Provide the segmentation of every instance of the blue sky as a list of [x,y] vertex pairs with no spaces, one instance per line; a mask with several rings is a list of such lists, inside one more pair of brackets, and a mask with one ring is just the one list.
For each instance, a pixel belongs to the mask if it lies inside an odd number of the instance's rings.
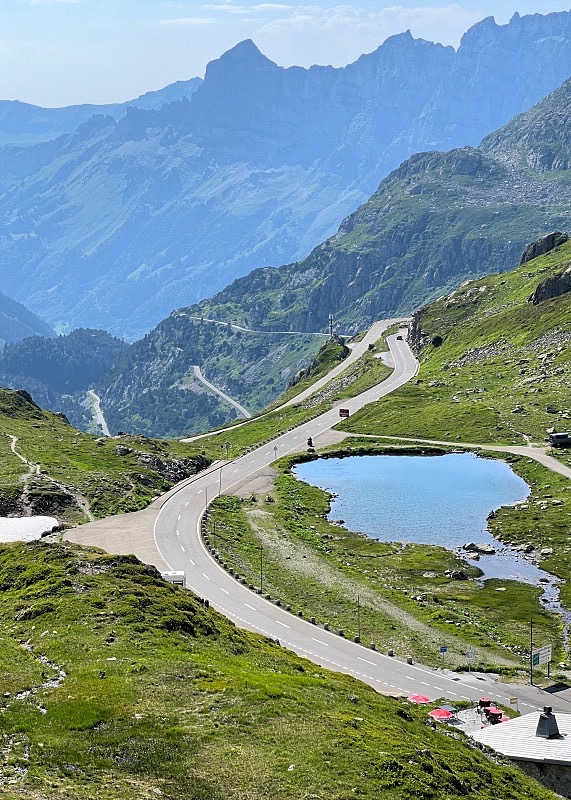
[[414,36],[457,46],[463,31],[485,16],[494,16],[498,23],[507,23],[514,13],[527,14],[571,10],[571,0],[459,0],[450,3],[433,0],[396,0],[394,4],[360,0],[351,3],[331,0],[308,0],[304,3],[285,0],[71,0],[0,0],[0,99],[15,99],[46,106],[58,106],[86,102],[98,103],[123,101],[178,80],[204,75],[206,64],[243,39],[251,38],[267,56],[282,66],[321,64],[346,65],[364,52],[371,52],[390,35],[410,29]]

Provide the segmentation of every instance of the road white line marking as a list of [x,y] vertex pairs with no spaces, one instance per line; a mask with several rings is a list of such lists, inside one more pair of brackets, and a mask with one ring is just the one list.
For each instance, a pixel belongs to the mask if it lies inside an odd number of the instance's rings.
[[206,573],[202,572],[202,576],[206,578],[206,579],[210,581],[210,578]]
[[181,545],[181,550],[184,552],[186,552],[185,548],[183,548],[185,547]]
[[245,606],[252,610],[256,611],[256,608],[246,603],[244,603]]
[[426,686],[430,686],[431,684],[427,682],[421,681],[420,682],[421,684]]
[[225,594],[230,595],[230,592],[225,589],[224,587],[220,587],[220,590],[224,592]]
[[311,637],[312,640],[320,644],[325,646],[329,646],[328,644],[320,640],[313,637]]
[[189,562],[190,560],[191,565],[196,566],[195,562],[189,557]]
[[179,536],[180,534],[179,530],[177,528],[176,533],[176,535]]
[[177,520],[179,523],[181,519],[181,514],[179,514]]
[[190,502],[191,501],[187,501],[185,504],[185,507],[188,507]]
[[287,625],[287,624],[282,622],[278,620],[274,620],[276,623],[282,625],[284,627],[289,629],[292,626]]
[[434,686],[435,689],[442,692],[446,692],[448,690],[446,690],[441,687]]
[[414,678],[410,676],[406,675],[406,677],[405,675],[406,679],[411,680],[411,681],[415,679]]
[[359,660],[365,663],[375,666],[377,666],[377,664],[361,657],[357,656],[357,660]]

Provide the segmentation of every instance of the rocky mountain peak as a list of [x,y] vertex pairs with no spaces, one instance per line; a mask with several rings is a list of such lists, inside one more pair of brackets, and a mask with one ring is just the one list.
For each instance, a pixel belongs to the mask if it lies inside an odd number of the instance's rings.
[[236,72],[240,77],[244,72],[272,67],[278,69],[277,65],[265,56],[261,52],[250,38],[237,44],[218,58],[207,65],[205,82],[211,82],[215,80],[221,80],[233,82]]

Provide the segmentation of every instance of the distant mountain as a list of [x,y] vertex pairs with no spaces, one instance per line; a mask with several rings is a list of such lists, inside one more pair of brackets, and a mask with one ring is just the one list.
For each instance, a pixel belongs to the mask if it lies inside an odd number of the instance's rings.
[[[241,414],[204,383],[204,378],[252,413],[258,412],[284,390],[296,373],[312,361],[325,337],[306,334],[295,335],[258,333],[175,312],[141,340],[129,345],[103,331],[82,329],[51,339],[36,336],[6,346],[0,354],[0,386],[28,391],[42,408],[64,413],[71,423],[86,431],[94,432],[93,398],[87,398],[87,391],[94,388],[99,394],[104,415],[111,432],[126,431],[149,435],[176,437],[197,433],[233,421]],[[198,376],[194,367],[201,367]]]
[[30,336],[36,336],[49,337],[56,335],[50,326],[22,305],[0,293],[0,349],[8,342],[14,342]]
[[464,280],[513,267],[527,241],[556,228],[571,231],[571,79],[537,105],[485,139],[478,148],[463,148],[444,153],[417,153],[382,181],[372,198],[344,221],[336,234],[318,247],[303,261],[275,269],[260,269],[237,281],[190,312],[269,329],[321,330],[331,312],[344,330],[358,329],[377,317],[407,313],[456,287]]
[[0,386],[28,391],[42,408],[64,412],[72,423],[87,430],[92,427],[92,414],[89,406],[85,401],[86,391],[98,385],[128,347],[124,342],[103,331],[78,329],[68,335],[49,338],[37,335],[6,345],[0,356]]
[[196,91],[202,82],[199,77],[186,81],[178,81],[160,90],[146,93],[133,100],[122,103],[97,105],[93,104],[85,104],[56,108],[45,108],[17,101],[0,100],[0,144],[26,144],[47,141],[68,133],[72,133],[81,125],[94,115],[107,115],[117,120],[124,116],[129,106],[147,110],[156,110],[168,103],[188,98]]
[[[417,150],[476,144],[481,138],[542,98],[571,74],[571,11],[548,15],[514,16],[508,25],[498,26],[490,18],[469,29],[458,50],[415,39],[408,33],[389,38],[381,47],[346,67],[280,68],[263,56],[252,42],[243,42],[209,65],[204,82],[191,97],[147,111],[131,107],[119,121],[101,114],[83,123],[74,133],[34,146],[0,148],[0,260],[10,268],[3,271],[0,289],[42,312],[58,330],[79,326],[103,328],[134,340],[177,307],[204,299],[255,267],[282,264],[305,256],[336,229],[342,219],[369,196],[388,172]],[[411,304],[424,292],[410,293]]]

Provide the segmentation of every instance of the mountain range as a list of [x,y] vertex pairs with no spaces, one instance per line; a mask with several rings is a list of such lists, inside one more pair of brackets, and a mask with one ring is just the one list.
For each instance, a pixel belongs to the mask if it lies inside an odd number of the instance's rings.
[[156,110],[169,103],[188,98],[196,91],[202,82],[201,78],[194,78],[187,81],[178,81],[160,90],[148,92],[132,100],[121,103],[100,105],[86,104],[53,108],[45,108],[18,101],[0,100],[0,144],[29,144],[48,141],[65,134],[72,133],[82,124],[95,115],[103,114],[118,120],[127,113],[127,109],[133,107],[144,110]]
[[[254,413],[281,394],[297,370],[306,366],[316,355],[319,340],[306,334],[326,327],[328,314],[333,313],[338,330],[353,332],[386,314],[403,315],[452,290],[468,279],[514,267],[526,243],[551,229],[571,230],[571,78],[537,105],[485,139],[479,147],[415,155],[383,180],[371,199],[345,220],[336,234],[314,250],[306,260],[276,269],[268,268],[253,271],[200,305],[178,309],[137,342],[127,345],[102,332],[78,332],[52,340],[35,338],[8,345],[0,358],[0,380],[4,385],[29,390],[40,405],[65,412],[74,423],[89,428],[92,414],[84,407],[86,390],[96,388],[112,430],[138,431],[147,435],[179,436],[223,424],[236,417],[236,411],[208,392],[193,368],[201,367],[204,377]],[[273,331],[298,331],[294,336]],[[73,372],[72,386],[65,376]]]
[[344,330],[356,330],[381,315],[406,314],[460,285],[461,281],[514,267],[526,243],[555,228],[571,230],[571,136],[571,79],[532,108],[483,140],[478,148],[465,147],[444,153],[421,153],[413,156],[382,181],[370,200],[343,221],[337,233],[312,251],[308,259],[279,268],[255,270],[191,311],[266,329],[320,330],[331,312]]
[[[281,68],[263,56],[251,41],[243,42],[209,65],[204,80],[190,96],[162,105],[172,91],[125,109],[88,117],[75,131],[35,144],[6,144],[0,147],[0,289],[43,316],[58,332],[80,327],[102,327],[123,338],[136,339],[177,307],[206,298],[255,267],[278,265],[304,257],[336,229],[342,219],[370,196],[384,176],[414,152],[477,144],[479,140],[559,86],[571,73],[571,11],[545,15],[514,16],[508,25],[498,26],[491,17],[474,26],[464,36],[458,50],[414,38],[408,33],[391,37],[374,52],[345,67]],[[317,323],[317,317],[306,316],[306,327]],[[393,295],[387,299],[387,309],[396,304]]]

